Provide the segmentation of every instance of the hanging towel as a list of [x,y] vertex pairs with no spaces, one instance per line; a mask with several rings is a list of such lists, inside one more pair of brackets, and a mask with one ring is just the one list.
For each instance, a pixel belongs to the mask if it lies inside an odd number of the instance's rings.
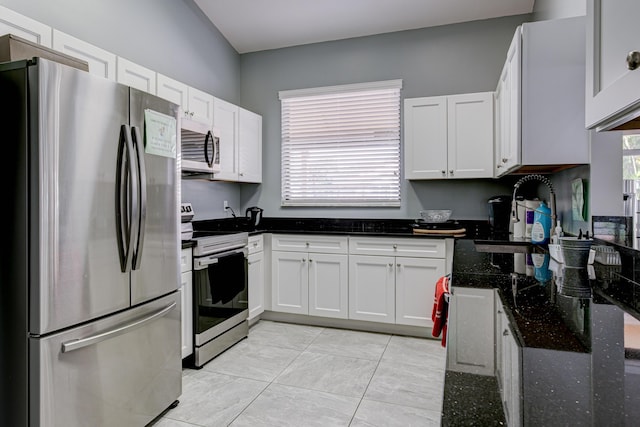
[[210,264],[208,268],[209,283],[213,304],[219,303],[226,304],[234,298],[245,289],[247,277],[246,275],[245,258],[243,253],[236,253],[219,259],[218,263]]
[[448,312],[449,282],[451,275],[445,275],[437,281],[435,289],[434,302],[432,314],[432,320],[434,323],[432,331],[432,336],[438,338],[442,333],[442,342],[441,340],[442,347],[446,347],[447,320]]

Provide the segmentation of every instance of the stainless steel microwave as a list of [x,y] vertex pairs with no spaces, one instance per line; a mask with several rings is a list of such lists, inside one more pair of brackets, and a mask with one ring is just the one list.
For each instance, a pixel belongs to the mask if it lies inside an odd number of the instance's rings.
[[189,172],[214,173],[220,172],[220,132],[215,128],[208,126],[204,123],[187,118],[182,118],[181,123],[181,152],[182,158],[181,165],[182,171]]

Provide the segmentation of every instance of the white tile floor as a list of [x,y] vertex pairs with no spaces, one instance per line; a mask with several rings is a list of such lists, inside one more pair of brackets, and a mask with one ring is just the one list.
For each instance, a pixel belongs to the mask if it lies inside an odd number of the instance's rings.
[[185,369],[183,375],[183,392],[178,406],[167,413],[155,426],[161,427],[222,426],[296,426],[378,426],[383,427],[440,426],[445,364],[445,352],[439,341],[426,339],[263,321],[252,327],[247,338],[208,363],[200,370]]

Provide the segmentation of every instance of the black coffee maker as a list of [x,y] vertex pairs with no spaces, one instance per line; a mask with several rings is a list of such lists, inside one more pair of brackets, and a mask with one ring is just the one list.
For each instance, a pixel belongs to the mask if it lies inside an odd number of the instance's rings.
[[501,234],[508,235],[510,229],[511,219],[512,195],[497,195],[499,196],[494,196],[488,199],[489,209],[489,220],[492,232],[495,234]]

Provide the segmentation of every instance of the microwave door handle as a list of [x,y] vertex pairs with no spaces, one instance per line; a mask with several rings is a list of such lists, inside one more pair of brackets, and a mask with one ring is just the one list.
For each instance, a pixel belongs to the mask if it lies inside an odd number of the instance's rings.
[[146,168],[144,158],[144,142],[137,127],[132,127],[133,144],[137,160],[136,163],[139,173],[138,178],[135,182],[139,196],[139,207],[138,216],[136,219],[138,227],[137,234],[137,240],[133,257],[132,266],[133,271],[139,269],[142,261],[142,255],[144,244],[146,224],[147,203],[146,180]]
[[131,208],[137,209],[137,202],[131,199],[130,186],[131,174],[135,175],[135,171],[132,171],[132,160],[131,155],[133,148],[128,125],[123,124],[120,131],[119,144],[117,158],[116,181],[116,223],[118,235],[117,240],[121,269],[123,273],[129,271],[133,254],[132,247],[132,241],[133,235],[132,231]]
[[[209,167],[212,167],[214,158],[214,145],[213,136],[211,132],[212,131],[208,131],[205,137],[204,148],[204,154],[206,162]],[[211,138],[212,154],[211,159],[209,158],[208,147],[208,142]]]

